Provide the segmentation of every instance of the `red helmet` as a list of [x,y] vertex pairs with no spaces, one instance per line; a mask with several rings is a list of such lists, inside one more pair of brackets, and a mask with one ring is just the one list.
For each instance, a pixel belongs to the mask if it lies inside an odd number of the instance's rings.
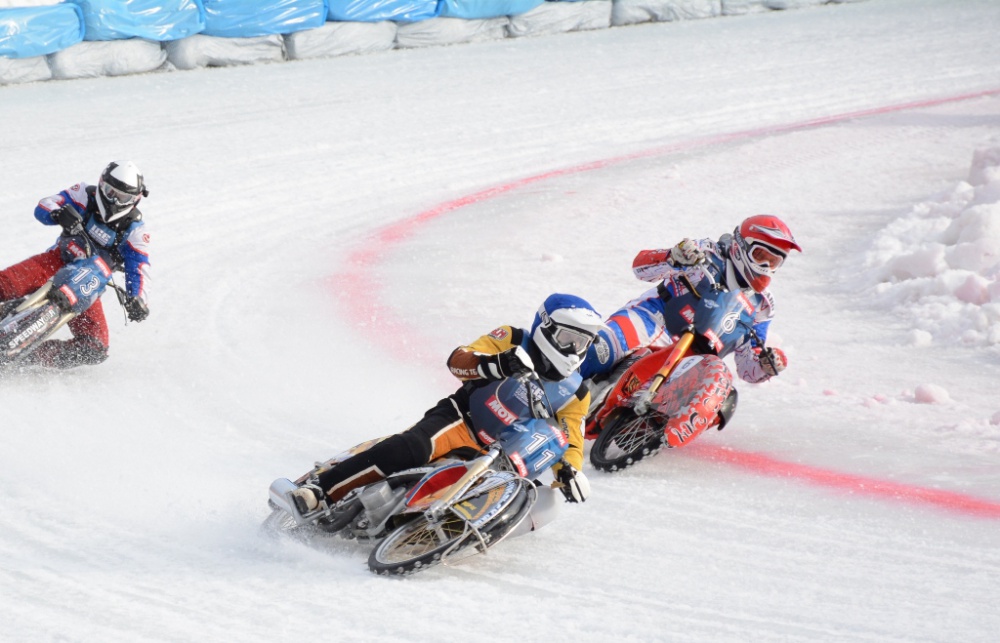
[[734,231],[729,255],[737,273],[748,286],[758,293],[766,289],[775,271],[783,262],[791,250],[802,252],[787,225],[778,217],[771,215],[755,215],[744,220]]

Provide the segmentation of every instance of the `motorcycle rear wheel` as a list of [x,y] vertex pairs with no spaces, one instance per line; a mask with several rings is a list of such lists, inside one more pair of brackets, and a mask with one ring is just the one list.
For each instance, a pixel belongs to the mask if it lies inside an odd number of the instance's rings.
[[608,472],[612,472],[626,468],[649,456],[654,455],[663,447],[665,422],[663,417],[653,413],[638,416],[630,409],[621,409],[614,417],[609,420],[596,439],[590,451],[590,462],[596,469]]

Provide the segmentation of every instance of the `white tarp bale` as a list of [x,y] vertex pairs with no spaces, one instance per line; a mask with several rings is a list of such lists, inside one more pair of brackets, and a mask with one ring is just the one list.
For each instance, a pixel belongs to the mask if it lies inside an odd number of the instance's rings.
[[788,10],[820,5],[829,3],[829,0],[762,0],[762,4],[768,9],[773,10]]
[[577,2],[546,2],[526,13],[509,17],[508,34],[512,37],[533,36],[585,30],[601,29],[610,27],[613,1],[609,0],[585,0]]
[[60,4],[63,0],[0,0],[0,9],[5,8],[20,8],[46,6]]
[[166,60],[166,55],[159,42],[133,38],[124,40],[106,41],[83,41],[48,56],[53,78],[64,79],[106,76],[115,76],[148,72],[162,68]]
[[506,39],[506,30],[509,20],[507,16],[497,18],[468,20],[455,18],[440,17],[409,23],[399,23],[397,28],[396,47],[407,48],[464,43],[476,41]]
[[302,59],[330,57],[348,54],[360,54],[393,49],[397,31],[396,23],[389,21],[367,23],[363,22],[328,22],[323,27],[286,34],[285,39],[288,59]]
[[49,80],[52,75],[45,56],[35,56],[33,57],[19,59],[0,57],[0,85]]
[[698,19],[716,17],[723,14],[722,4],[723,0],[614,0],[614,5],[612,13],[612,25],[618,26],[648,22],[665,22],[689,19]]
[[256,37],[238,38],[207,36],[200,33],[186,38],[164,44],[168,61],[178,69],[186,70],[201,67],[243,65],[265,62],[283,62],[285,57],[283,36],[277,34]]
[[722,15],[727,16],[745,15],[752,13],[760,13],[770,11],[766,4],[769,0],[722,0]]

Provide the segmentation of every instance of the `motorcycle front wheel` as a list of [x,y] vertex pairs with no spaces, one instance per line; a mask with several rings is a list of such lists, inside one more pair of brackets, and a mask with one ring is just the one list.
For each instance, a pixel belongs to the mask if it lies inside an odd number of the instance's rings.
[[501,512],[479,531],[479,536],[471,529],[465,519],[453,513],[433,522],[425,515],[405,524],[391,533],[376,546],[369,558],[369,567],[372,572],[383,575],[411,574],[444,562],[451,561],[482,552],[506,538],[527,518],[538,497],[534,485],[530,482],[523,481],[524,485],[517,491],[513,499]]
[[465,521],[457,516],[444,516],[439,522],[431,522],[427,516],[422,516],[406,524],[392,532],[378,544],[369,557],[369,569],[378,574],[398,575],[413,573],[441,562],[444,555],[461,546],[463,540],[475,537],[468,531]]
[[595,468],[603,471],[612,472],[631,466],[646,457],[656,454],[663,447],[665,418],[654,413],[650,413],[638,416],[630,409],[622,409],[608,421],[596,439],[590,452],[590,461]]

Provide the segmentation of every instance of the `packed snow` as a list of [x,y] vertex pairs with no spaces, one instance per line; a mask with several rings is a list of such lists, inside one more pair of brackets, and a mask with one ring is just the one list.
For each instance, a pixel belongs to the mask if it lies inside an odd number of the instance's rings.
[[916,204],[911,212],[890,223],[876,238],[866,261],[878,283],[875,287],[878,302],[891,307],[894,313],[911,317],[913,344],[924,346],[936,338],[947,343],[957,341],[994,350],[1000,343],[1000,188],[1000,146],[985,146],[974,151],[968,178],[938,198]]
[[[992,641],[1000,627],[1000,382],[998,264],[1000,200],[1000,5],[990,0],[877,0],[790,11],[266,65],[14,85],[1,87],[3,266],[48,248],[56,235],[30,215],[38,199],[81,180],[95,181],[105,162],[128,157],[144,169],[151,192],[143,207],[153,238],[150,320],[125,326],[112,298],[104,298],[112,329],[111,357],[101,366],[64,372],[24,371],[0,380],[0,639],[13,641],[262,640],[423,641],[454,637],[472,641]],[[606,315],[647,287],[630,274],[634,253],[690,237],[716,237],[758,211],[782,215],[803,247],[773,280],[778,314],[769,340],[789,354],[790,367],[771,383],[740,386],[740,405],[730,426],[618,474],[602,474],[587,467],[594,493],[584,505],[562,507],[556,522],[465,563],[393,581],[368,572],[366,547],[332,537],[305,543],[262,536],[268,484],[368,438],[404,429],[455,385],[443,365],[452,349],[503,323],[527,325],[544,296],[557,290],[582,295]]]

